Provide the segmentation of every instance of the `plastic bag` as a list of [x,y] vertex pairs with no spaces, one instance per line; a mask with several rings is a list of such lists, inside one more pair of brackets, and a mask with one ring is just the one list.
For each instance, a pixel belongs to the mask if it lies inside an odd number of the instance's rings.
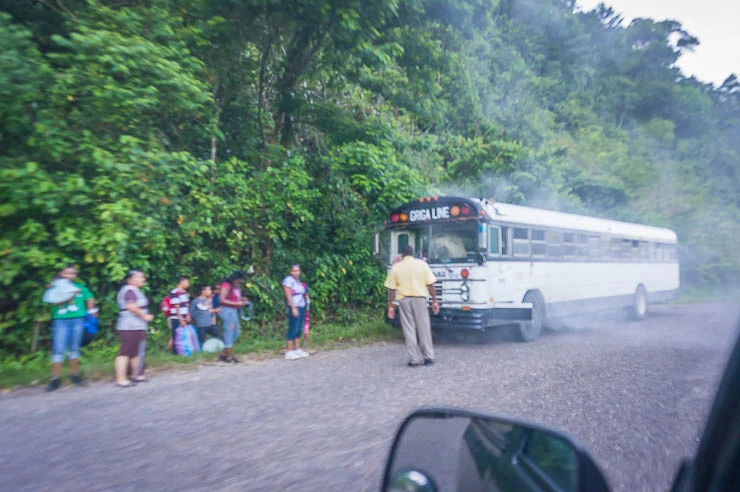
[[195,353],[200,352],[200,346],[195,328],[191,325],[181,326],[175,329],[175,350],[177,354],[187,357]]

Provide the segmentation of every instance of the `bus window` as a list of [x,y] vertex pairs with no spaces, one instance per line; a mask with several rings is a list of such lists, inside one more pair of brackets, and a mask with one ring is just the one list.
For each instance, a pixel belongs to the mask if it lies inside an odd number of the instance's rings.
[[501,227],[501,254],[504,256],[510,256],[510,244],[509,237],[510,227]]
[[600,237],[600,248],[601,258],[606,260],[614,257],[613,244],[613,238],[609,235],[605,234]]
[[655,250],[656,252],[656,256],[655,260],[658,262],[665,262],[669,260],[668,248],[667,244],[658,243]]
[[648,245],[649,244],[645,241],[639,241],[639,258],[644,261],[650,259],[650,253]]
[[547,253],[547,246],[545,242],[545,231],[540,229],[532,229],[532,256],[545,256]]
[[514,228],[513,233],[513,248],[512,248],[514,256],[530,256],[529,230],[522,228]]
[[641,242],[637,240],[632,240],[631,243],[631,255],[630,255],[633,260],[637,260],[641,259],[641,253],[640,244]]
[[513,252],[514,256],[530,256],[530,246],[529,242],[520,241],[515,239],[513,243]]
[[616,237],[612,237],[610,241],[609,249],[611,258],[621,258],[622,239]]
[[532,245],[532,255],[535,256],[545,256],[547,253],[547,247],[546,243],[542,242],[533,242]]
[[600,249],[600,244],[601,240],[599,235],[589,235],[588,240],[588,252],[590,258],[598,258],[601,256]]
[[563,256],[563,245],[562,247],[563,233],[560,231],[547,231],[547,252],[549,257],[554,257],[558,258]]
[[500,233],[500,229],[498,227],[490,226],[489,229],[489,252],[494,255],[501,255]]
[[673,244],[669,246],[669,257],[670,261],[675,262],[679,261],[678,260],[678,248],[676,244]]
[[632,241],[628,239],[623,239],[622,242],[620,250],[620,257],[623,258],[631,258],[632,256]]

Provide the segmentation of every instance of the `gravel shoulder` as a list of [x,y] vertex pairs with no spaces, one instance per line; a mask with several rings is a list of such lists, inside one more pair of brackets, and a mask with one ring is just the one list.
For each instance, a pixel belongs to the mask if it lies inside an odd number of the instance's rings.
[[591,449],[615,490],[667,490],[681,459],[693,453],[735,336],[740,303],[708,303],[651,308],[650,318],[642,323],[602,320],[579,320],[528,345],[495,339],[482,343],[441,342],[436,345],[437,363],[431,367],[407,368],[401,343],[388,343],[321,353],[299,361],[272,359],[235,366],[202,366],[195,371],[159,374],[150,382],[131,389],[118,389],[107,383],[96,383],[87,388],[68,388],[48,395],[35,389],[0,396],[0,426],[3,430],[0,452],[0,475],[7,490],[378,490],[383,466],[395,431],[406,414],[421,406],[453,406],[514,416],[557,427],[577,437]]

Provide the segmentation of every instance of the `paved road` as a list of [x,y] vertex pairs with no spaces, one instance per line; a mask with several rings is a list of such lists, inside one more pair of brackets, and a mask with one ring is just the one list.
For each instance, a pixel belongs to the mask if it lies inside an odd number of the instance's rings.
[[399,342],[321,353],[302,361],[268,360],[255,365],[205,366],[194,372],[163,374],[133,389],[118,389],[102,383],[83,389],[68,388],[47,395],[36,389],[0,396],[0,488],[13,491],[62,490],[378,490],[392,435],[405,414],[421,406],[458,406],[506,414],[556,426],[580,438],[593,451],[615,491],[666,490],[682,457],[692,454],[734,338],[739,305],[722,303],[653,307],[648,320],[641,323],[581,320],[564,331],[548,334],[529,345],[495,340],[482,344],[444,342],[437,345],[437,364],[430,367],[408,368]]

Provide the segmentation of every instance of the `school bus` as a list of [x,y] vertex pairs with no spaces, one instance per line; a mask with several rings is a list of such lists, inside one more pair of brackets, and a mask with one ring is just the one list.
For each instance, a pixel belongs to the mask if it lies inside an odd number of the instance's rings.
[[679,287],[679,270],[676,233],[670,229],[546,210],[483,199],[460,197],[424,197],[402,205],[391,212],[383,227],[375,236],[375,252],[389,267],[399,259],[401,248],[410,243],[416,255],[428,262],[437,279],[435,289],[440,305],[440,314],[432,317],[432,329],[437,330],[485,331],[503,325],[518,324],[518,337],[525,342],[537,339],[547,319],[565,317],[571,314],[617,308],[627,308],[635,320],[646,317],[648,303],[662,302],[674,297]]

